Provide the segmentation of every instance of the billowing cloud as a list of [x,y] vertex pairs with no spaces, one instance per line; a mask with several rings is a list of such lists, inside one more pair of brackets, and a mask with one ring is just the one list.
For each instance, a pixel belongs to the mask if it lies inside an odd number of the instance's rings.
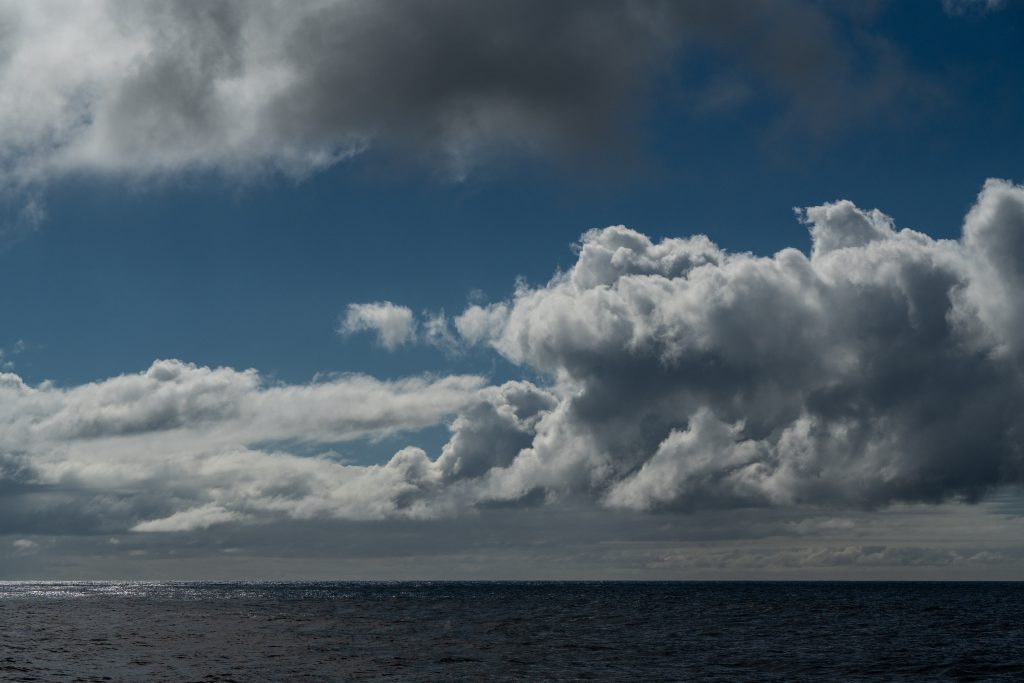
[[387,350],[394,350],[400,346],[410,343],[416,339],[416,328],[412,309],[389,302],[373,302],[375,303],[350,304],[341,323],[340,332],[346,335],[364,331],[376,332],[378,343]]
[[901,501],[937,501],[952,497],[974,500],[1002,484],[1023,481],[1024,425],[1021,420],[1024,302],[1024,188],[990,180],[969,215],[960,241],[936,240],[914,230],[897,230],[891,218],[844,201],[801,211],[812,236],[811,256],[791,248],[769,257],[725,253],[704,237],[653,241],[621,226],[584,234],[575,267],[542,287],[521,287],[510,301],[468,309],[454,324],[471,341],[488,344],[510,361],[551,377],[560,399],[537,423],[533,443],[508,464],[483,476],[478,492],[484,499],[515,500],[538,490],[548,496],[587,495],[611,506],[641,510],[798,504],[872,506]]
[[[914,78],[894,47],[879,35],[856,41],[869,30],[845,31],[839,24],[861,17],[804,1],[703,3],[571,1],[564,2],[440,0],[436,2],[319,0],[297,3],[217,1],[201,3],[110,0],[0,2],[5,47],[0,55],[0,178],[5,186],[32,187],[71,173],[153,178],[191,171],[213,171],[235,177],[274,171],[301,178],[375,146],[458,177],[495,154],[550,156],[608,147],[621,137],[622,125],[644,109],[645,89],[657,74],[671,67],[679,50],[715,50],[740,67],[741,81],[693,86],[694,106],[735,101],[721,92],[746,93],[762,89],[782,93],[804,124],[815,127],[840,125],[872,113],[913,90]],[[25,220],[39,221],[43,210],[35,199],[25,202]]]
[[[427,343],[437,336],[492,349],[532,378],[488,387],[476,376],[426,377],[384,382],[363,376],[339,376],[308,385],[269,385],[254,371],[201,368],[175,361],[156,362],[148,371],[66,389],[25,385],[15,374],[0,375],[0,499],[9,533],[38,533],[40,523],[106,532],[168,532],[270,520],[357,520],[449,518],[497,508],[508,510],[557,502],[631,513],[744,509],[845,510],[956,500],[977,501],[998,487],[1024,483],[1024,294],[1024,187],[989,180],[966,219],[960,240],[936,240],[845,200],[797,212],[812,237],[809,254],[789,248],[770,256],[725,252],[703,236],[654,240],[621,226],[584,233],[575,265],[539,287],[520,284],[509,300],[470,307],[452,320],[431,315]],[[444,422],[451,436],[436,453],[411,444],[378,465],[348,464],[332,454],[332,444],[405,433]],[[876,550],[844,546],[832,555],[809,557],[811,563],[873,563],[899,559]],[[401,330],[413,329],[412,313],[407,311]]]

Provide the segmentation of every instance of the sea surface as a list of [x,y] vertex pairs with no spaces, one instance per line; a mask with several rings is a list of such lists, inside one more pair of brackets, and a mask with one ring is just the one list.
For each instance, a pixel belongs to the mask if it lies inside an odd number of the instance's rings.
[[602,680],[619,681],[1024,681],[1024,583],[618,583],[591,582],[513,583],[172,583],[0,582],[0,681],[551,681]]

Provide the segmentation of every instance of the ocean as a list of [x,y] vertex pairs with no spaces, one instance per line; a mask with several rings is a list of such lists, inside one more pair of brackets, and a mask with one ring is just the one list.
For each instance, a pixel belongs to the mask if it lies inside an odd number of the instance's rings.
[[1024,583],[527,582],[392,582],[232,583],[0,582],[0,680],[7,681],[523,681],[1024,681]]

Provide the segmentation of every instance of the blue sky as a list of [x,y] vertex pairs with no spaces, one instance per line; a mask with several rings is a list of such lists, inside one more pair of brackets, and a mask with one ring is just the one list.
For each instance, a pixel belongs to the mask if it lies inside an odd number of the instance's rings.
[[[673,570],[647,556],[683,558],[697,515],[721,515],[708,524],[782,558],[771,575],[828,575],[828,569],[791,560],[808,549],[894,543],[918,506],[939,521],[919,532],[937,559],[921,576],[1019,576],[1024,547],[1011,542],[1020,518],[1004,500],[1022,480],[1011,462],[1018,423],[977,417],[1011,413],[1022,383],[991,384],[1019,370],[1013,263],[991,281],[976,254],[1014,253],[1012,225],[1024,146],[1024,6],[1018,2],[911,2],[706,5],[499,3],[489,10],[454,1],[436,5],[308,3],[289,10],[228,2],[196,8],[97,2],[67,12],[57,3],[1,8],[16,28],[0,92],[4,228],[0,236],[0,362],[29,389],[8,401],[15,464],[0,464],[15,493],[5,494],[13,550],[7,575],[58,575],[69,556],[84,575],[208,575],[225,543],[237,543],[283,575],[406,575],[406,567],[386,563],[405,534],[444,535],[461,524],[517,547],[516,572],[531,573],[526,539],[546,513],[596,545],[638,537],[645,526],[673,529],[614,559],[544,556],[552,575],[686,577],[704,565],[686,560]],[[580,312],[594,301],[583,289],[567,295],[558,276],[605,278],[591,264],[622,247],[644,264],[664,257],[659,240],[706,235],[727,254],[751,253],[750,268],[791,268],[774,254],[791,247],[809,255],[852,229],[867,240],[815,269],[849,310],[849,317],[807,319],[771,298],[757,316],[699,306],[669,327],[657,328],[687,295],[682,290],[627,323],[652,335],[615,348],[616,318],[590,348],[574,347],[589,322],[618,307],[575,321],[552,303],[572,296]],[[292,472],[293,460],[390,465],[427,502],[372,481],[303,498],[284,512],[258,496],[198,478],[163,490],[150,475],[95,477],[76,457],[122,472],[142,458],[226,458],[240,450]],[[777,467],[802,420],[820,420],[821,433],[858,423],[869,443],[843,455],[842,463],[880,482],[856,491],[762,483],[758,495],[732,488],[691,491],[688,479],[668,498],[646,484],[643,472],[682,477],[706,453],[724,463],[760,448]],[[409,342],[388,351],[373,331],[341,333],[350,305],[379,302],[410,309]],[[823,382],[789,383],[792,340],[772,341],[779,326],[820,326]],[[400,527],[343,572],[316,547],[340,525],[356,536],[378,523]],[[940,435],[924,414],[1012,436],[958,438],[908,464],[902,450],[887,465],[879,452]],[[943,537],[944,515],[982,520],[993,540],[966,549]],[[566,465],[558,483],[515,468],[536,457],[550,470],[586,441],[602,463]],[[367,396],[387,396],[379,415],[358,414],[350,372],[375,378]],[[919,256],[878,256],[869,243],[894,239],[892,253],[910,254],[904,227],[934,238]],[[935,290],[958,340],[919,326]],[[732,267],[720,259],[721,281],[705,300],[749,296]],[[432,577],[467,575],[457,548],[422,565]],[[683,278],[665,262],[605,282],[617,294],[636,278]],[[309,538],[287,554],[310,562],[283,566],[259,530],[275,538]],[[512,455],[450,455],[475,438],[486,444],[516,444]],[[977,227],[955,257],[940,240],[960,240],[967,213],[977,204]],[[472,309],[497,316],[477,337],[458,321]],[[908,298],[909,323],[876,306],[899,291]],[[718,346],[678,351],[728,318]],[[430,343],[426,322],[443,310],[450,343]],[[903,577],[905,554],[875,565],[863,572]],[[191,564],[134,561],[194,547]],[[766,340],[730,366],[732,338]],[[744,509],[771,509],[773,531],[756,530]],[[649,245],[615,233],[584,233],[620,224],[648,237]],[[691,395],[709,367],[726,368],[710,389]],[[457,472],[489,463],[473,492]],[[163,374],[183,383],[171,404],[157,382]],[[802,523],[810,540],[795,550],[784,543]],[[593,533],[594,524],[632,529],[613,539]],[[836,371],[841,346],[861,369]],[[292,404],[321,422],[283,419]],[[644,349],[659,349],[660,374],[650,372]],[[109,553],[131,547],[142,554],[97,556],[92,537]],[[730,403],[716,389],[742,377]],[[586,487],[564,472],[590,466]],[[968,407],[949,414],[959,384]],[[792,408],[784,417],[763,407],[769,400]],[[545,462],[544,445],[571,434]],[[699,258],[692,243],[670,258]],[[272,410],[274,386],[290,399]],[[378,475],[352,469],[338,481]],[[970,561],[990,551],[1006,562]],[[501,572],[477,557],[484,577]],[[828,206],[801,219],[793,209]],[[986,466],[960,466],[980,452]],[[158,358],[179,364],[155,371]]]

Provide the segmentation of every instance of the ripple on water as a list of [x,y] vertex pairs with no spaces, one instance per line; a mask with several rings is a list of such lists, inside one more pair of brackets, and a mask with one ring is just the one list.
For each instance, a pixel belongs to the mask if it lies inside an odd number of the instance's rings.
[[1024,584],[1004,583],[300,583],[0,582],[0,680],[83,681],[278,680],[282,681],[385,680],[601,680],[814,681],[1021,680],[1024,675]]

